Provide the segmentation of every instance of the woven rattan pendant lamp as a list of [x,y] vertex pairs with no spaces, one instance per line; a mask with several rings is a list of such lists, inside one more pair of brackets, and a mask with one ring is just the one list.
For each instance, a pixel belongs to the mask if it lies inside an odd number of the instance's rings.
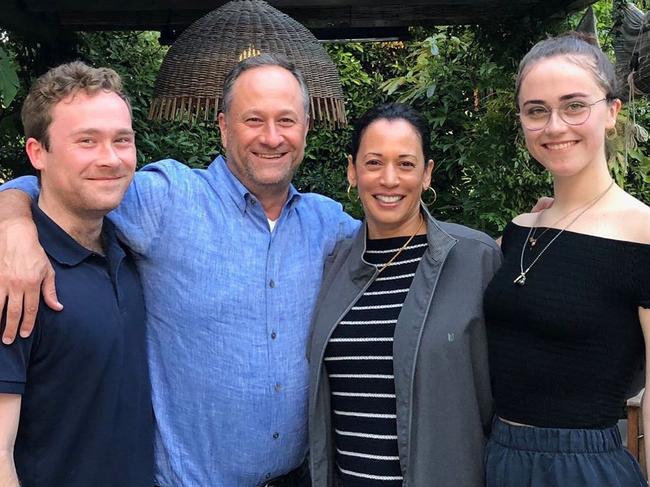
[[290,17],[261,0],[233,0],[200,18],[184,31],[172,46],[164,59],[155,84],[154,97],[149,113],[149,118],[161,120],[183,120],[215,122],[222,102],[222,85],[225,77],[239,60],[262,53],[273,52],[285,54],[303,74],[311,94],[311,121],[331,127],[345,126],[346,122],[342,88],[336,67],[322,46],[308,29]]

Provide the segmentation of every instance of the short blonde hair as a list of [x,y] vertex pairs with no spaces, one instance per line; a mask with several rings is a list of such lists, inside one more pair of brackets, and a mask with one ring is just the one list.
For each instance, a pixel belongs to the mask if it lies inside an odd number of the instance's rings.
[[79,91],[83,91],[90,95],[96,93],[101,90],[115,93],[123,99],[131,112],[131,107],[127,96],[123,90],[121,78],[117,72],[109,68],[93,68],[80,61],[76,61],[57,66],[51,69],[37,79],[32,86],[22,106],[21,115],[25,136],[35,138],[49,151],[49,139],[48,128],[52,121],[51,110],[55,104]]

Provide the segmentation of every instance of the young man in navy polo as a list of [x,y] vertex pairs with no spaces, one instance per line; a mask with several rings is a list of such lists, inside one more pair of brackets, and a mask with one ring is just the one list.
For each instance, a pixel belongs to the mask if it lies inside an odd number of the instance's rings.
[[41,304],[37,317],[39,325],[31,338],[0,346],[0,487],[62,486],[151,487],[153,480],[152,414],[144,331],[144,301],[133,260],[117,240],[110,222],[103,217],[119,204],[135,172],[136,156],[130,109],[118,75],[110,69],[95,69],[77,61],[54,68],[37,80],[25,101],[22,112],[28,157],[40,174],[41,193],[32,209],[40,242],[56,271],[57,289],[66,307],[58,313]]

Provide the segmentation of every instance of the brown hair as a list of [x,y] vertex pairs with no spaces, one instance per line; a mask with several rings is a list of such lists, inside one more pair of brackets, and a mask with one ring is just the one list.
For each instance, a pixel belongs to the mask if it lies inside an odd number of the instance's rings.
[[93,68],[80,61],[76,61],[54,67],[38,78],[33,84],[22,106],[21,117],[26,138],[32,137],[39,141],[45,149],[49,150],[49,142],[48,128],[52,121],[51,111],[53,106],[62,100],[82,90],[89,95],[94,94],[101,90],[115,93],[123,99],[131,111],[130,103],[123,89],[121,78],[115,71],[109,68]]
[[543,59],[559,56],[565,56],[575,63],[590,71],[598,85],[602,88],[609,101],[618,98],[619,87],[614,67],[611,62],[598,46],[596,39],[592,34],[581,32],[572,31],[543,40],[534,45],[524,57],[520,63],[515,88],[515,99],[517,103],[522,82],[534,64]]

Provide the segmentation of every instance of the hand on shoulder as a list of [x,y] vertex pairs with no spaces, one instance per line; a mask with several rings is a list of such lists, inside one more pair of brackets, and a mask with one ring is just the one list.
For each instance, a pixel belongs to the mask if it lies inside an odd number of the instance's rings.
[[532,213],[527,213],[521,214],[515,217],[512,222],[519,226],[530,227],[535,225],[540,213],[534,212]]

